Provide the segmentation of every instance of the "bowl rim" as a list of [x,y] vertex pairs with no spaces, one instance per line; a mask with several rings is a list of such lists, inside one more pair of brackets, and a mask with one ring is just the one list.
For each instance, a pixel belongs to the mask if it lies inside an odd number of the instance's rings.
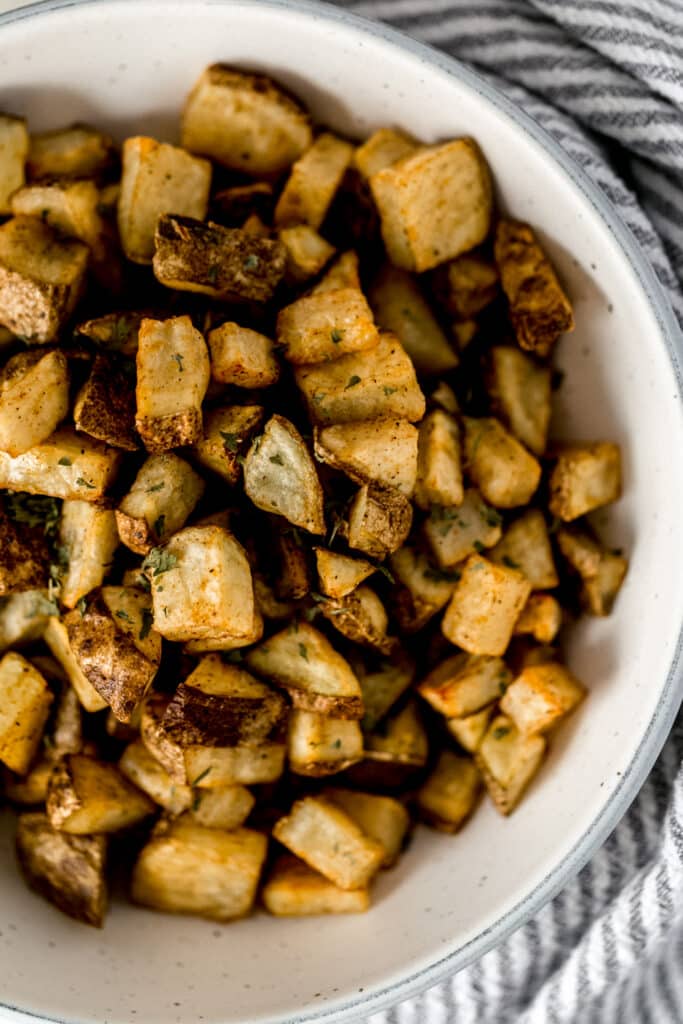
[[[418,970],[399,969],[384,982],[361,994],[349,995],[327,1009],[320,1007],[273,1019],[280,1024],[309,1024],[314,1021],[350,1020],[379,1011],[422,992],[474,962],[522,926],[574,878],[623,817],[640,790],[666,740],[683,699],[683,622],[676,643],[674,655],[655,711],[630,762],[607,803],[575,843],[568,855],[513,907],[478,935]],[[676,385],[679,411],[683,417],[683,337],[668,297],[637,240],[611,202],[574,159],[541,124],[470,67],[459,60],[392,27],[321,0],[192,0],[193,4],[208,7],[268,7],[346,26],[405,52],[478,94],[538,145],[579,192],[601,220],[632,269],[656,319]],[[73,7],[139,5],[141,0],[40,0],[0,14],[0,28]],[[55,1024],[72,1024],[61,1018],[40,1016],[5,1003],[0,996],[0,1009],[12,1014],[7,1021],[46,1021]],[[165,0],[165,7],[183,8],[188,0]]]

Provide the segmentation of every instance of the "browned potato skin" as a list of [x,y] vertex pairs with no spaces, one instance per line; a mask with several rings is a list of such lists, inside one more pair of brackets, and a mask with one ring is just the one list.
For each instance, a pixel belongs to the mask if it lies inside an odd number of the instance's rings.
[[274,690],[263,697],[221,696],[206,693],[184,682],[179,685],[164,714],[162,722],[164,731],[169,738],[183,747],[198,745],[222,747],[243,744],[257,745],[267,742],[276,741],[282,737],[287,717],[287,704],[283,696]]
[[135,400],[134,391],[124,374],[105,357],[98,354],[94,360],[88,377],[78,393],[74,407],[74,422],[77,429],[114,447],[134,452],[139,446],[135,432]]
[[468,253],[453,260],[437,269],[434,273],[433,286],[438,299],[450,314],[460,320],[466,320],[475,317],[493,301],[497,294],[499,277],[496,267],[479,255]]
[[372,557],[381,559],[399,549],[407,538],[412,524],[413,511],[410,503],[397,489],[372,484],[361,487],[354,500],[349,513],[348,539],[350,547],[360,551]]
[[0,596],[41,588],[46,585],[49,556],[47,546],[41,531],[14,523],[0,506]]
[[378,650],[384,654],[389,654],[396,645],[396,639],[387,635],[387,617],[378,598],[368,587],[360,586],[341,600],[328,600],[320,604],[321,612],[341,634],[356,643]]
[[107,905],[107,891],[104,871],[106,858],[107,841],[104,835],[74,836],[53,829],[46,815],[36,812],[20,814],[16,837],[16,852],[21,869],[29,885],[70,917],[95,927],[102,927]]
[[188,782],[183,751],[180,745],[168,736],[163,725],[163,718],[167,707],[170,702],[170,697],[160,693],[151,693],[143,702],[140,724],[140,736],[148,751],[160,762],[174,782],[183,785]]
[[305,550],[298,543],[292,530],[281,526],[279,522],[275,521],[273,527],[276,533],[276,550],[278,558],[278,572],[275,584],[275,591],[278,597],[284,600],[298,600],[304,598],[311,591],[311,577]]
[[[55,763],[49,782],[46,804],[47,815],[53,827],[70,834],[88,834],[93,831],[102,832],[117,831],[136,823],[154,812],[155,806],[148,797],[130,783],[113,764],[97,760],[85,754],[68,755]],[[79,788],[82,770],[86,766],[97,771],[97,792],[90,785],[85,804]],[[74,825],[73,819],[86,811],[90,817],[98,818],[95,805],[101,803],[97,829],[84,829],[82,823]],[[113,801],[117,804],[117,824],[113,827],[111,819]],[[102,821],[101,808],[108,803],[109,821]],[[122,824],[121,819],[124,809],[126,821]]]

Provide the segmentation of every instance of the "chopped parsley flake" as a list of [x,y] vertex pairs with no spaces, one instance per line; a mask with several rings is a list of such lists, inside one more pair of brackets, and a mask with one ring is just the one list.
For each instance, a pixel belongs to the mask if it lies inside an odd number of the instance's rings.
[[4,497],[5,507],[8,515],[14,522],[24,524],[30,527],[43,526],[46,537],[53,537],[56,533],[60,517],[60,503],[54,498],[28,494],[23,492],[5,492]]
[[180,373],[184,372],[184,365],[183,367],[184,357],[179,353],[174,353],[172,356],[173,360],[177,363]]
[[247,271],[254,271],[258,269],[260,265],[260,259],[258,255],[252,253],[247,256],[243,262],[243,268]]
[[335,328],[330,332],[330,338],[333,344],[338,344],[342,341],[343,337],[343,331]]
[[515,562],[509,555],[504,555],[502,559],[503,564],[508,567],[514,569],[520,569],[519,563]]
[[207,276],[208,280],[213,286],[217,283],[219,268],[217,264],[213,264],[208,267]]
[[154,530],[157,536],[160,537],[163,535],[165,526],[165,520],[166,518],[164,514],[161,514],[155,521],[153,525]]
[[361,378],[357,375],[353,374],[349,379],[343,390],[347,390],[357,385],[361,382]]
[[149,609],[143,609],[142,614],[142,626],[139,634],[139,638],[141,641],[146,639],[150,632],[153,624],[153,615]]
[[509,727],[504,726],[500,726],[493,730],[493,739],[499,740],[503,738],[508,735],[511,731]]
[[398,389],[394,387],[388,386],[384,386],[383,391],[384,391],[384,395],[388,397],[389,396],[395,393]]
[[300,642],[298,645],[299,654],[304,660],[308,661],[308,653],[307,648],[305,644]]
[[149,552],[144,561],[142,567],[144,572],[149,573],[155,578],[175,567],[177,563],[177,557],[169,552],[159,547],[155,547]]
[[87,610],[87,602],[85,597],[81,597],[75,605],[83,618]]
[[78,477],[76,481],[76,485],[84,487],[88,489],[95,489],[95,485],[94,485],[82,477]]
[[236,453],[240,439],[236,433],[224,431],[220,431],[220,435],[224,442],[226,449],[232,453]]
[[281,466],[285,465],[281,454],[277,453],[268,459],[272,463]]
[[71,466],[73,461],[69,458],[65,456],[64,456],[59,459],[58,464],[58,465],[63,466]]
[[162,480],[160,483],[147,488],[147,493],[155,493],[160,491],[165,488],[165,484]]
[[212,770],[211,766],[210,766],[197,776],[191,784],[191,786],[197,786]]
[[473,546],[476,552],[480,554],[483,554],[485,550],[484,544],[478,540],[473,541]]

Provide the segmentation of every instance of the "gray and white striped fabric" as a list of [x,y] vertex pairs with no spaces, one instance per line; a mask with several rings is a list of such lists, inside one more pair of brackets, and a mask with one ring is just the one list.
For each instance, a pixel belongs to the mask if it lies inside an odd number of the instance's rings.
[[[339,0],[347,9],[383,20],[468,62],[547,128],[613,201],[648,255],[683,323],[683,0],[355,0]],[[624,820],[579,877],[534,919],[478,962],[420,997],[371,1018],[369,1024],[619,1024],[683,1024],[683,716],[679,719],[652,774]]]

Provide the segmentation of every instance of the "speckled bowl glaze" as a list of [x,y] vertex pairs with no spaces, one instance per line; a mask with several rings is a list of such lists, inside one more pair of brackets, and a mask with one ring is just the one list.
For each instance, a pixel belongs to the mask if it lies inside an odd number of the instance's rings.
[[683,617],[683,575],[673,567],[683,544],[683,441],[677,332],[669,307],[636,243],[599,192],[540,128],[474,75],[449,59],[392,32],[329,8],[298,2],[154,2],[150,0],[55,0],[0,18],[0,81],[3,108],[26,114],[38,129],[80,119],[107,127],[118,136],[140,131],[175,140],[182,98],[202,68],[213,60],[227,61],[273,73],[307,102],[318,119],[358,137],[381,125],[397,125],[428,141],[469,132],[477,137],[492,167],[501,206],[537,224],[575,303],[577,330],[561,344],[560,361],[567,374],[558,402],[556,434],[587,439],[612,438],[624,445],[626,497],[599,523],[612,542],[628,551],[632,567],[612,618],[584,623],[571,636],[570,663],[591,689],[590,698],[560,734],[540,775],[519,810],[505,822],[487,803],[458,837],[420,831],[398,868],[381,876],[370,913],[341,919],[275,920],[261,914],[227,927],[133,909],[117,898],[104,930],[98,934],[70,921],[23,887],[13,861],[11,819],[3,822],[0,837],[0,1021],[33,1021],[245,1024],[352,1019],[399,1000],[475,959],[521,924],[575,873],[623,815],[661,747],[681,698],[680,634]]

